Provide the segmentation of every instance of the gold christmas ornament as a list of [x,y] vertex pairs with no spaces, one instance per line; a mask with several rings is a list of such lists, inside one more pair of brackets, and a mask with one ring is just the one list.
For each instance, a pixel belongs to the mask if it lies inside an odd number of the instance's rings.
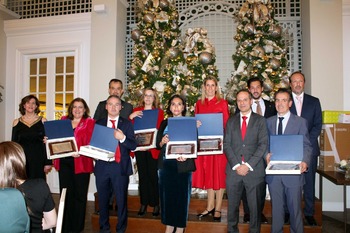
[[211,53],[206,52],[202,52],[199,56],[199,61],[202,62],[200,63],[204,65],[209,64],[212,62],[212,58],[213,58]]
[[137,70],[133,68],[130,68],[127,73],[130,78],[135,78],[138,74]]
[[145,23],[149,23],[149,24],[153,23],[154,19],[154,15],[150,13],[148,13],[144,15],[143,20]]
[[146,46],[142,47],[141,52],[145,57],[147,57],[149,53],[146,47],[144,47]]
[[135,41],[138,41],[139,40],[141,35],[142,35],[142,32],[138,29],[134,29],[131,34],[131,38]]
[[171,59],[173,59],[177,57],[179,53],[179,49],[177,48],[171,47],[169,50],[169,55]]
[[255,30],[254,26],[251,24],[249,23],[245,25],[244,30],[248,35],[253,35]]
[[272,37],[277,38],[281,36],[282,30],[280,26],[278,25],[272,25],[269,27],[269,31],[268,31]]
[[149,76],[154,77],[156,75],[156,71],[153,69],[151,69],[147,72]]
[[276,70],[280,67],[281,63],[278,59],[274,58],[273,58],[271,59],[270,60],[270,64],[272,69]]
[[159,3],[159,7],[163,10],[164,10],[168,9],[169,5],[169,2],[166,0],[160,0]]

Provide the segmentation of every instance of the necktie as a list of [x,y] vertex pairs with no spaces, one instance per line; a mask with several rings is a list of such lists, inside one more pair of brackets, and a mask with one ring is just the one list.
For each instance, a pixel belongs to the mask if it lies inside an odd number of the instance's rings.
[[256,113],[262,116],[262,110],[260,105],[260,101],[256,100],[258,101],[255,101],[256,105],[257,105],[256,109]]
[[[118,147],[116,148],[115,155],[115,160],[118,164],[120,162],[121,158],[120,148],[118,144]],[[116,129],[115,121],[117,120],[110,120],[112,124],[112,128],[115,129]]]
[[284,118],[285,117],[277,117],[279,118],[278,131],[278,135],[282,135],[283,133],[282,134],[283,130],[283,126],[282,122]]
[[299,116],[301,116],[302,104],[301,100],[301,96],[296,96],[297,101],[296,108],[298,117]]
[[[244,140],[246,132],[247,126],[247,121],[246,123],[247,118],[246,116],[242,116],[243,121],[242,124],[241,130],[242,140]],[[244,155],[241,155],[242,163],[243,163],[245,162]]]

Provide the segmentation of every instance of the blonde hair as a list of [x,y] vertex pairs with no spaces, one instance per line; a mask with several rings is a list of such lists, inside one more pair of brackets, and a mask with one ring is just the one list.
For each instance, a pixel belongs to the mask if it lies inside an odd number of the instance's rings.
[[142,95],[139,102],[139,106],[144,106],[145,104],[144,100],[146,91],[148,90],[152,91],[154,96],[154,100],[152,104],[153,107],[155,108],[159,108],[160,104],[159,98],[157,93],[156,90],[150,87],[148,87],[143,89]]
[[0,143],[0,188],[15,188],[19,185],[17,179],[24,180],[27,178],[26,171],[26,161],[24,152],[21,146],[17,143],[10,141],[5,141]]
[[214,81],[215,85],[216,85],[217,89],[215,93],[215,97],[216,97],[218,103],[221,99],[221,93],[220,89],[218,85],[218,81],[216,77],[212,76],[208,76],[203,80],[202,89],[201,102],[203,105],[206,97],[205,90],[205,88],[206,82],[210,80]]

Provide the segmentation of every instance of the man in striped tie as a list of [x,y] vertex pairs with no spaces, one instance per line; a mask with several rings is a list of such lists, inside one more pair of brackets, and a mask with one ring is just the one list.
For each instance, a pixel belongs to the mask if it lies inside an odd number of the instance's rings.
[[108,113],[107,118],[100,119],[95,123],[112,128],[115,128],[114,136],[119,142],[115,155],[115,161],[108,162],[108,161],[97,160],[95,164],[95,169],[94,171],[96,179],[96,184],[98,195],[100,233],[111,232],[109,221],[109,203],[111,187],[116,195],[118,222],[116,229],[116,233],[125,233],[127,226],[127,192],[129,180],[129,177],[132,173],[131,161],[129,155],[130,151],[136,149],[137,143],[135,139],[133,125],[129,120],[120,116],[120,112],[122,105],[120,97],[111,94],[106,101],[106,109]]

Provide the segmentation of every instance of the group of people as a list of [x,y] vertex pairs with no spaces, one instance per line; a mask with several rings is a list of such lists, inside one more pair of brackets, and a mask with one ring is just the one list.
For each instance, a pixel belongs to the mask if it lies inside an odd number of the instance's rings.
[[[110,232],[109,215],[111,200],[116,200],[118,219],[116,232],[125,232],[127,227],[127,190],[132,168],[130,157],[135,155],[139,176],[140,209],[137,215],[145,216],[148,206],[153,207],[152,216],[161,215],[161,221],[166,227],[165,233],[184,232],[187,222],[190,197],[192,187],[207,190],[207,204],[197,216],[201,219],[210,216],[216,221],[221,221],[221,211],[222,201],[226,188],[228,200],[228,232],[238,232],[239,206],[242,200],[244,207],[244,221],[250,223],[250,232],[259,232],[261,223],[268,222],[263,213],[267,182],[272,202],[272,232],[282,232],[283,224],[290,219],[291,232],[303,232],[303,222],[300,204],[304,193],[305,208],[304,214],[307,224],[316,225],[314,218],[314,188],[316,167],[319,150],[317,139],[321,130],[321,107],[318,99],[304,93],[305,76],[300,72],[294,72],[290,78],[291,93],[286,89],[277,90],[274,103],[262,99],[263,81],[255,77],[248,81],[248,89],[239,91],[236,96],[238,111],[230,118],[227,100],[222,99],[217,79],[208,75],[203,81],[202,94],[195,107],[195,113],[222,113],[224,134],[224,154],[199,156],[195,159],[178,158],[174,160],[165,158],[165,146],[171,139],[168,134],[168,122],[160,105],[157,92],[151,88],[144,88],[138,107],[134,107],[121,99],[123,92],[123,82],[118,79],[110,79],[107,100],[99,102],[92,120],[88,105],[83,98],[75,98],[68,106],[67,115],[61,118],[71,121],[78,148],[89,144],[95,123],[115,129],[114,136],[119,142],[115,155],[115,161],[96,160],[94,166],[93,159],[79,154],[51,161],[47,159],[44,142],[45,138],[43,123],[46,120],[38,115],[40,103],[34,95],[24,97],[19,106],[21,117],[15,120],[13,124],[12,142],[4,142],[0,144],[0,159],[4,159],[7,150],[1,151],[1,146],[15,148],[23,161],[22,166],[25,170],[14,175],[2,176],[12,178],[16,182],[0,181],[1,188],[16,188],[24,194],[37,195],[38,199],[48,195],[49,190],[45,181],[45,174],[54,166],[58,172],[60,189],[67,188],[66,207],[63,222],[62,232],[83,232],[88,190],[91,172],[95,174],[99,203],[99,218],[100,232]],[[300,167],[302,175],[291,176],[275,175],[265,175],[265,167],[272,155],[268,153],[270,135],[279,134],[281,130],[283,134],[302,134],[304,138],[304,157]],[[133,125],[134,119],[143,115],[143,110],[158,109],[156,148],[134,151],[137,146]],[[51,227],[56,214],[51,196],[38,215],[29,210],[35,202],[27,200],[29,195],[24,195],[32,225],[42,231]],[[180,95],[173,95],[168,101],[166,112],[168,117],[182,117],[186,115],[186,99]],[[283,118],[282,129],[278,130],[279,118]],[[37,193],[38,186],[48,192]],[[197,127],[201,127],[201,122],[197,122]],[[51,223],[44,225],[44,220]]]

